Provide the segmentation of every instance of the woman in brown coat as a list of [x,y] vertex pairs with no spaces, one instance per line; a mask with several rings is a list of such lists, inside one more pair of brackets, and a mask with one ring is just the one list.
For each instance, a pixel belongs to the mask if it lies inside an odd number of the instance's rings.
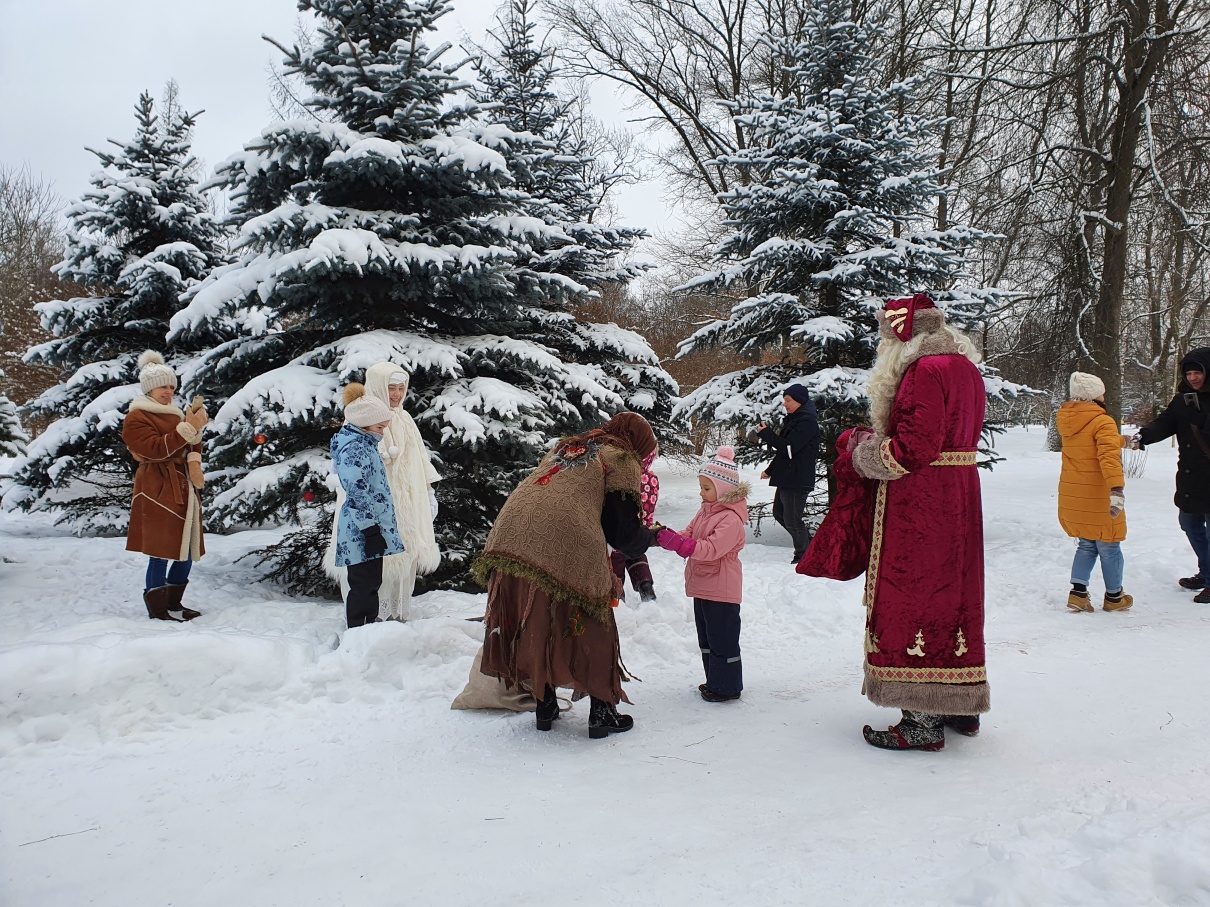
[[536,716],[538,730],[549,730],[559,711],[554,689],[562,686],[590,696],[589,737],[598,738],[633,727],[632,717],[616,713],[616,703],[628,700],[620,687],[623,674],[617,630],[611,604],[616,604],[622,585],[611,569],[608,545],[634,560],[656,541],[653,532],[642,524],[640,500],[643,459],[657,447],[650,425],[638,414],[622,413],[600,428],[561,442],[512,493],[501,510],[486,541],[484,553],[474,566],[476,576],[489,588],[481,672],[503,680],[508,687],[526,685],[538,700]]
[[181,605],[192,562],[204,554],[199,493],[202,483],[200,432],[210,419],[198,400],[187,415],[172,402],[178,379],[159,353],[148,351],[139,356],[141,395],[133,400],[123,423],[123,440],[137,462],[126,549],[149,555],[144,597],[150,619],[182,621],[201,616],[199,612]]

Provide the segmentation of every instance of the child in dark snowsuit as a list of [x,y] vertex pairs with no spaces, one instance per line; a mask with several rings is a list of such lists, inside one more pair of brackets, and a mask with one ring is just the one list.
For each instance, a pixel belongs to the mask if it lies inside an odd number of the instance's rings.
[[[616,576],[622,580],[628,572],[633,588],[639,592],[641,602],[654,601],[656,597],[651,570],[645,553],[634,559],[629,559],[619,551],[613,550],[610,556],[613,569]],[[654,513],[659,493],[659,481],[651,467],[658,453],[658,447],[642,461],[641,496],[641,523],[648,528],[652,528],[654,524]]]

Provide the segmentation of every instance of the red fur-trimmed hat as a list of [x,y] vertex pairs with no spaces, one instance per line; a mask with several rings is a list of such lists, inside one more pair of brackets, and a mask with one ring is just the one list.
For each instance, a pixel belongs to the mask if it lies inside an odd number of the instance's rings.
[[[893,338],[905,343],[912,339],[918,322],[922,320],[926,323],[920,325],[922,332],[929,332],[937,329],[944,321],[944,316],[927,294],[918,293],[913,296],[888,300],[878,315],[882,337]],[[931,313],[923,319],[917,317],[926,311]]]

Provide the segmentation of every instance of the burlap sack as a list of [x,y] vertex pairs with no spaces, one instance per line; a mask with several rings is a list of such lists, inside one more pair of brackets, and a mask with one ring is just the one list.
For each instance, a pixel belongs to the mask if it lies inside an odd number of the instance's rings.
[[451,705],[451,709],[461,710],[476,709],[499,709],[519,712],[536,710],[536,701],[528,689],[516,687],[510,690],[506,688],[504,681],[484,675],[480,669],[483,652],[482,645],[473,660],[467,684]]

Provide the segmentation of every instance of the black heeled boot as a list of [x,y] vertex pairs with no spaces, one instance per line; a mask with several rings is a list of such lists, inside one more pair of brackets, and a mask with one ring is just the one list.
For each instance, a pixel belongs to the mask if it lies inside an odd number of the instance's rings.
[[537,731],[551,731],[552,722],[560,717],[560,712],[555,690],[548,685],[544,689],[544,694],[542,699],[538,701],[535,713]]
[[634,725],[633,719],[630,715],[619,714],[613,704],[591,696],[591,701],[589,721],[589,736],[593,739],[600,739],[606,737],[611,733],[620,733],[630,730]]

